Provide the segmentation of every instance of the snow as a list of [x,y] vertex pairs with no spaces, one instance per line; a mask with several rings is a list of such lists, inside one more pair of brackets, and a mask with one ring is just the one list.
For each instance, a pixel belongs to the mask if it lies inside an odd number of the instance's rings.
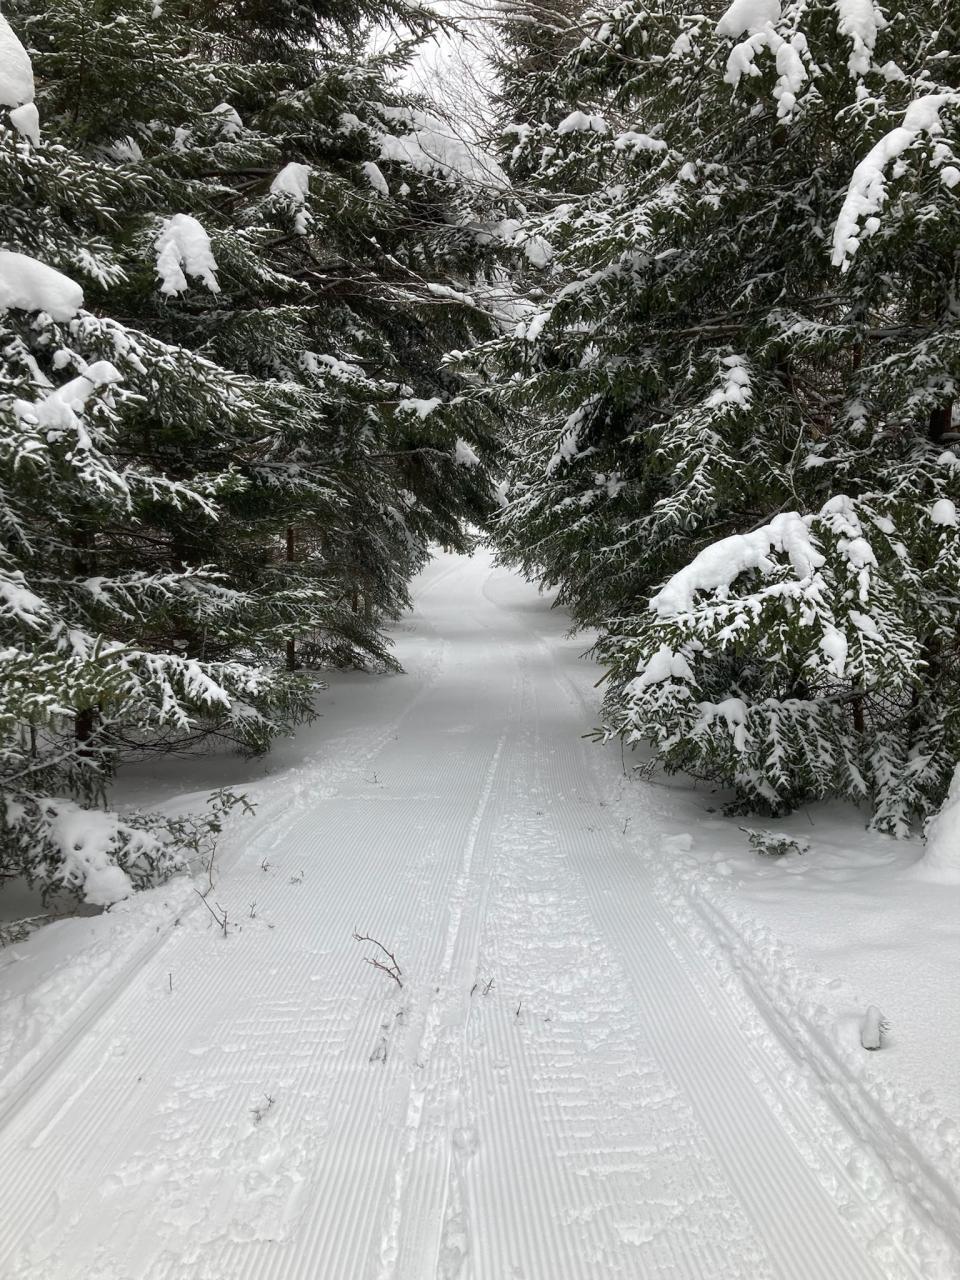
[[669,679],[682,679],[692,683],[694,678],[693,673],[683,655],[675,653],[668,645],[663,644],[650,658],[641,672],[631,683],[630,690],[637,693],[649,686],[661,683]]
[[0,13],[0,105],[12,108],[33,102],[35,90],[32,65],[24,47],[4,16]]
[[886,19],[873,0],[836,0],[836,8],[838,15],[838,32],[852,41],[852,49],[848,62],[849,75],[859,77],[867,74],[871,67],[872,57],[878,34],[887,27]]
[[9,115],[12,124],[18,132],[35,146],[40,146],[40,121],[38,109],[34,103],[30,102],[10,110]]
[[361,168],[369,184],[378,195],[384,198],[390,197],[389,187],[383,174],[378,165],[371,161],[362,162]]
[[219,293],[220,287],[216,277],[217,268],[208,234],[198,220],[188,214],[177,214],[165,219],[155,243],[156,253],[156,271],[161,280],[160,292],[168,296],[173,296],[188,290],[187,276],[200,280],[211,293]]
[[634,153],[641,151],[661,152],[667,150],[667,143],[661,138],[655,137],[648,134],[629,130],[617,136],[614,141],[614,149],[618,151],[630,151]]
[[428,113],[407,108],[395,108],[381,105],[380,110],[385,120],[406,125],[409,131],[397,134],[384,131],[379,138],[380,159],[399,163],[421,173],[440,177],[450,182],[460,181],[501,192],[509,187],[509,179],[493,156],[455,133],[447,123]]
[[960,886],[960,764],[954,771],[947,797],[940,811],[928,824],[926,832],[926,848],[924,856],[914,869],[914,878],[931,883]]
[[715,29],[718,35],[736,38],[745,33],[751,34],[762,31],[768,26],[774,25],[780,20],[781,12],[779,0],[734,0],[718,22]]
[[706,408],[719,408],[732,405],[744,408],[748,407],[752,398],[749,370],[743,357],[735,355],[722,358],[720,372],[720,385],[706,400]]
[[113,142],[108,149],[110,155],[119,160],[134,163],[139,163],[143,161],[143,153],[139,144],[133,137],[128,135]]
[[397,405],[398,411],[413,413],[422,420],[427,418],[431,413],[443,403],[439,397],[423,398],[409,397],[400,400]]
[[783,42],[776,51],[776,62],[779,78],[773,93],[778,105],[778,118],[789,118],[796,105],[796,98],[808,76],[801,55],[807,51],[806,39],[799,32],[792,40]]
[[84,809],[69,800],[48,801],[46,806],[51,815],[50,827],[51,835],[61,851],[63,863],[57,877],[66,885],[75,885],[81,888],[84,902],[101,906],[108,906],[129,896],[133,890],[129,875],[110,857],[117,837],[117,816],[103,811]]
[[308,164],[291,161],[272,179],[270,190],[272,194],[287,201],[295,211],[294,224],[297,233],[304,236],[307,232],[309,223],[308,211],[305,206],[310,194],[309,184],[312,170]]
[[273,179],[270,186],[271,194],[286,196],[292,203],[303,204],[309,197],[309,182],[312,172],[311,166],[303,163],[292,161],[284,166]]
[[[959,947],[955,890],[905,881],[900,868],[915,852],[816,814],[795,819],[810,849],[802,858],[758,859],[709,793],[625,779],[617,745],[601,750],[581,738],[596,720],[596,673],[548,597],[479,557],[438,556],[414,585],[415,609],[395,632],[406,677],[333,672],[320,719],[265,762],[212,757],[127,776],[128,795],[156,800],[158,785],[235,782],[258,798],[257,816],[231,821],[222,839],[213,898],[230,913],[225,936],[183,877],[92,920],[63,921],[0,953],[0,1272],[11,1280],[81,1280],[95,1276],[474,1277],[585,1280],[614,1275],[755,1280],[947,1280],[960,1273],[957,1124],[939,1103],[960,1101],[955,1070]],[[353,941],[357,932],[379,939],[398,957],[403,987],[363,962],[377,947]],[[891,1020],[883,1050],[863,1051],[859,1027],[872,1004]]]
[[238,137],[243,131],[243,121],[234,107],[228,103],[224,102],[213,108],[211,114],[217,117],[222,136],[231,139]]
[[959,523],[956,505],[950,499],[940,499],[931,507],[930,516],[933,523],[940,526],[956,527]]
[[86,368],[81,374],[49,392],[38,401],[15,400],[13,408],[18,415],[50,427],[69,429],[77,427],[77,414],[83,413],[90,398],[102,390],[122,381],[122,375],[109,361],[98,361]]
[[819,642],[819,646],[829,660],[830,667],[838,678],[844,677],[848,652],[848,643],[846,637],[836,627],[826,626]]
[[880,1010],[874,1004],[867,1009],[861,1022],[860,1037],[861,1046],[865,1049],[873,1051],[878,1050],[882,1047],[884,1035],[887,1025]]
[[727,591],[740,574],[755,569],[768,572],[774,567],[768,553],[773,549],[788,554],[794,574],[799,581],[807,580],[825,560],[815,545],[807,521],[795,512],[779,513],[770,523],[750,532],[724,538],[704,549],[686,566],[676,573],[650,601],[650,608],[664,617],[692,611],[697,592]]
[[939,113],[949,103],[960,102],[960,95],[949,93],[926,94],[912,102],[905,112],[901,125],[889,132],[875,144],[855,168],[834,230],[832,264],[846,270],[860,243],[860,221],[881,211],[886,201],[886,172],[890,164],[916,143],[925,134],[932,137],[944,132]]
[[600,134],[605,134],[609,132],[609,127],[604,117],[597,115],[589,115],[579,110],[575,110],[566,116],[557,127],[557,132],[561,135],[578,132],[594,132]]
[[45,312],[55,321],[65,322],[73,318],[83,305],[83,292],[81,287],[60,272],[26,255],[5,250],[0,252],[0,308]]
[[460,465],[472,468],[480,465],[480,459],[468,442],[459,437],[455,442],[454,455],[455,461]]
[[542,235],[531,235],[523,241],[523,252],[527,260],[533,267],[542,269],[548,266],[554,255],[553,247]]

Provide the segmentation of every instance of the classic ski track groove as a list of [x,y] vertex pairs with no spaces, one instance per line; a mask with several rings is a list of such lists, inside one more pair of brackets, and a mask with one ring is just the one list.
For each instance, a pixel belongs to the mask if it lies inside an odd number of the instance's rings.
[[[936,1280],[898,1242],[929,1225],[875,1191],[827,1098],[794,1090],[783,1069],[799,1065],[751,1029],[756,1011],[736,1001],[657,897],[655,868],[622,833],[597,750],[579,740],[587,704],[525,612],[499,603],[481,558],[431,567],[417,594],[417,626],[433,643],[411,699],[343,742],[350,759],[327,767],[323,754],[264,787],[264,804],[238,852],[222,862],[217,894],[243,926],[224,939],[197,908],[125,968],[21,1087],[0,1139],[0,1274],[7,1280],[797,1280]],[[354,929],[385,942],[402,965],[403,989],[367,965]],[[258,866],[265,850],[278,865],[266,876]]]
[[[80,1011],[51,1049],[43,1053],[21,1080],[0,1098],[0,1135],[28,1094],[36,1091],[44,1079],[56,1069],[83,1036],[107,1011],[154,955],[164,946],[176,921],[172,912],[169,924],[158,929],[158,935],[131,957],[115,979],[105,984],[104,990]],[[367,731],[359,756],[349,756],[345,764],[336,753],[349,748],[350,739],[330,742],[320,766],[337,774],[339,780],[369,764],[396,733],[403,720],[414,711],[433,686],[438,673],[434,672],[413,695],[400,716],[373,736]],[[306,802],[301,797],[291,813],[288,794],[274,800],[270,794],[274,789],[269,780],[256,788],[266,793],[259,797],[255,822],[244,829],[248,847],[264,831],[281,819],[266,852],[275,849]],[[454,564],[433,578],[421,594],[431,593],[457,572]],[[230,868],[233,860],[225,854],[217,859],[221,874]],[[206,909],[199,902],[189,908],[189,912],[202,912]],[[335,763],[330,767],[327,763],[327,753]],[[308,765],[298,771],[307,774]],[[442,651],[443,641],[437,648]]]

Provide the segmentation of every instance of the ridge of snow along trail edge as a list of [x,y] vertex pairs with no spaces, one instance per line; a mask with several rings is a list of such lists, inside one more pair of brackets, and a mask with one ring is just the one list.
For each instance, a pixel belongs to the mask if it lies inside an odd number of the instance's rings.
[[[536,590],[474,558],[440,557],[424,571],[397,646],[410,676],[373,680],[348,706],[333,680],[330,730],[341,713],[353,723],[354,767],[327,772],[322,749],[270,781],[271,811],[289,782],[289,808],[273,825],[235,826],[216,893],[236,924],[224,934],[204,912],[187,912],[27,1093],[0,1137],[0,1272],[6,1280],[568,1280],[632,1276],[700,1280],[943,1280],[960,1275],[960,1249],[890,1178],[876,1152],[843,1126],[828,1097],[818,1093],[783,1043],[746,1033],[748,1015],[659,897],[655,869],[628,836],[609,797],[608,759],[578,736],[590,726],[574,642]],[[367,965],[357,932],[379,941],[396,957],[402,982]],[[650,807],[642,844],[656,843],[658,816]]]

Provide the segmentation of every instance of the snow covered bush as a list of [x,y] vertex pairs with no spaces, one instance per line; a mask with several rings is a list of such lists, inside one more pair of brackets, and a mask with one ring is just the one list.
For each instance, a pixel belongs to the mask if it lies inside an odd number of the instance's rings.
[[583,39],[544,100],[550,115],[507,132],[508,168],[517,163],[556,193],[524,225],[552,246],[535,312],[508,340],[486,345],[476,357],[489,370],[505,370],[500,399],[514,411],[511,481],[498,535],[502,556],[556,586],[578,623],[601,628],[597,653],[608,669],[605,731],[654,743],[664,763],[735,788],[735,807],[780,813],[808,797],[839,795],[866,804],[875,826],[900,835],[939,805],[960,750],[958,663],[960,451],[955,454],[954,396],[960,361],[955,312],[960,81],[939,7],[921,3],[888,17],[873,3],[740,0],[710,16],[663,3],[629,2],[594,10]]

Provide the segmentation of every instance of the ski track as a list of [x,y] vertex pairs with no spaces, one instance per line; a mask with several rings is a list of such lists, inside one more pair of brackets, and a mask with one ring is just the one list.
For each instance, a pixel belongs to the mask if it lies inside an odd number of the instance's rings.
[[[543,614],[534,589],[497,596],[501,575],[482,557],[431,565],[418,589],[416,620],[434,645],[405,702],[315,757],[263,786],[260,812],[224,857],[213,897],[235,922],[225,938],[199,902],[92,997],[60,1043],[23,1078],[0,1135],[0,1275],[11,1280],[632,1280],[936,1280],[960,1274],[958,1246],[903,1195],[780,1040],[769,1034],[666,902],[656,873],[657,815],[627,837],[603,756],[579,738],[594,717],[569,675],[570,646],[557,642],[560,620]],[[398,957],[403,987],[363,962],[377,949],[353,940],[354,930],[378,939]]]

